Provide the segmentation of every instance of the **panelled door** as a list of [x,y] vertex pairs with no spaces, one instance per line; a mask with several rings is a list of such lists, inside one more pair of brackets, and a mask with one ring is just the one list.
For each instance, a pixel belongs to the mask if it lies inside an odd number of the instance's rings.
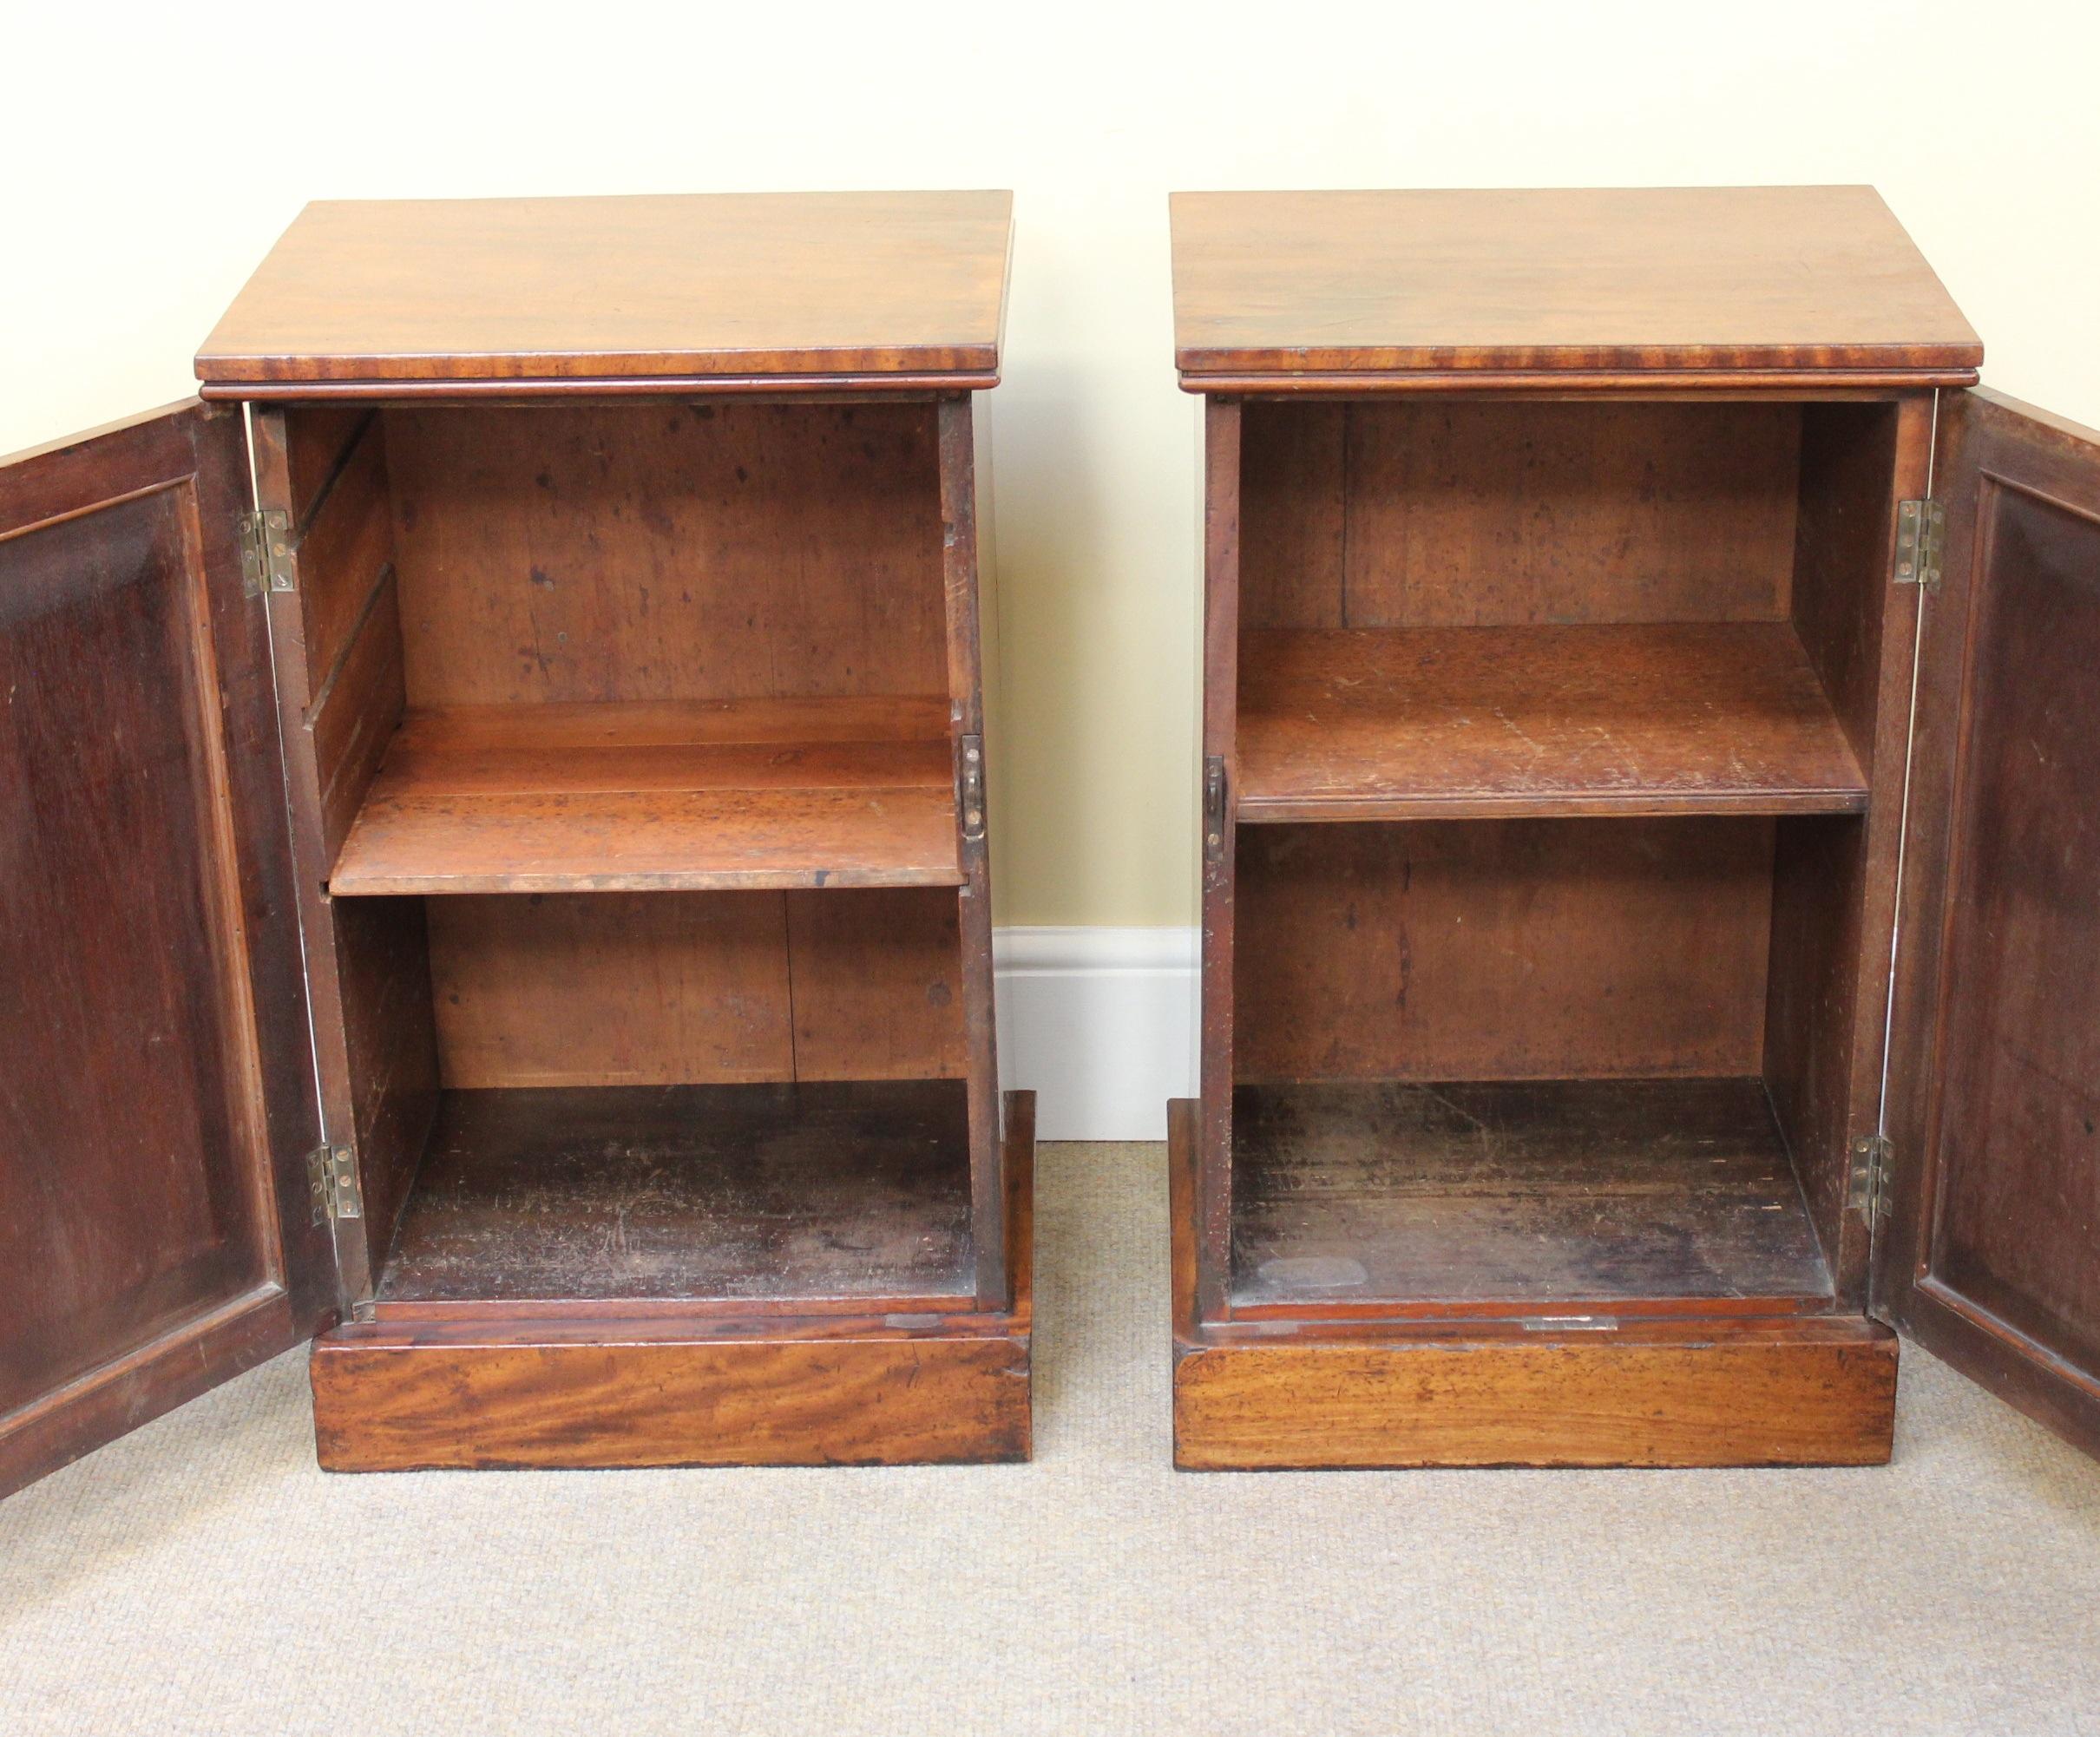
[[1874,1271],[1875,1309],[1917,1341],[2090,1451],[2100,1452],[2100,436],[1980,390],[1943,397],[1938,497],[1948,513],[1942,579],[1924,606],[1887,1119],[1892,1163]]
[[242,418],[191,402],[0,463],[0,1494],[16,1487],[307,1335],[334,1301],[333,1256],[305,1173],[318,1128],[264,607],[244,593],[239,521],[250,496]]

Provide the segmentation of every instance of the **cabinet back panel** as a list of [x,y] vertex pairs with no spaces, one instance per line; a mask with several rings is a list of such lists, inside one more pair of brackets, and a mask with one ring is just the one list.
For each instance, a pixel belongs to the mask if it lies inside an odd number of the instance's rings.
[[1783,619],[1790,611],[1802,411],[1793,404],[1649,403],[1602,403],[1439,399],[1435,402],[1248,403],[1243,420],[1241,592],[1244,626],[1311,628]]
[[1386,1079],[1419,1081],[1755,1075],[1762,1071],[1773,868],[1773,823],[1764,816],[1243,826],[1237,842],[1236,1078],[1242,1082]]
[[956,892],[933,888],[876,891],[453,896],[426,901],[441,1066],[447,1088],[673,1085],[963,1077]]
[[400,568],[408,699],[411,705],[946,692],[947,688],[935,410],[931,403],[823,405],[737,403],[577,408],[392,410],[384,414]]

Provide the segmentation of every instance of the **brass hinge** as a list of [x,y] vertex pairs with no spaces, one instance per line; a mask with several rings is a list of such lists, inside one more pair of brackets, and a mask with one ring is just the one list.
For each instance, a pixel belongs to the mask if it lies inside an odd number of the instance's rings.
[[349,1147],[322,1145],[307,1153],[306,1163],[312,1201],[312,1221],[316,1225],[335,1219],[355,1219],[362,1217],[361,1195],[352,1154]]
[[968,842],[984,838],[986,825],[985,780],[981,736],[968,734],[958,738],[959,769],[958,783],[962,826],[961,836]]
[[1941,583],[1946,510],[1939,501],[1929,498],[1900,501],[1894,578],[1897,585],[1917,585],[1927,592],[1936,592]]
[[1847,1207],[1865,1216],[1871,1229],[1887,1216],[1890,1210],[1890,1175],[1893,1149],[1887,1137],[1878,1135],[1857,1139],[1852,1144],[1853,1167]]
[[294,589],[289,515],[280,508],[241,514],[240,523],[244,595],[253,598],[266,589],[271,592],[289,592]]
[[1211,756],[1204,760],[1203,804],[1204,855],[1208,861],[1223,858],[1228,803],[1226,764],[1222,757]]

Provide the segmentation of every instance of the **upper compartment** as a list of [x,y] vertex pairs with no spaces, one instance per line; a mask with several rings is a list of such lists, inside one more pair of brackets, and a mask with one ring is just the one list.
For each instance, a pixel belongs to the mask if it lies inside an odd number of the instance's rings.
[[318,202],[305,207],[200,349],[195,369],[207,398],[312,399],[736,390],[968,390],[996,384],[1010,236],[1011,195],[1004,192],[706,195],[573,199]]
[[1871,187],[1815,187],[1182,193],[1172,198],[1177,363],[1185,390],[1215,392],[1466,389],[1503,384],[1615,389],[1720,384],[1762,387],[1921,386],[1972,383],[1982,345],[1920,254]]

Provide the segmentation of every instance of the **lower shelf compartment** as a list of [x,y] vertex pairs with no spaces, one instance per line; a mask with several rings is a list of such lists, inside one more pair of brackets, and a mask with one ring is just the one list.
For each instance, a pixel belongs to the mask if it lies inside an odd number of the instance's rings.
[[653,1087],[531,1088],[447,1091],[376,1290],[380,1314],[436,1305],[497,1306],[522,1300],[706,1301],[806,1307],[832,1301],[956,1308],[974,1296],[966,1085],[960,1079]]
[[1749,1315],[1690,1311],[1663,1319],[1602,1318],[1586,1321],[1355,1316],[1205,1319],[1197,1229],[1198,1104],[1184,1099],[1169,1106],[1173,1305],[1172,1360],[1175,1464],[1186,1470],[1462,1466],[1698,1466],[1883,1464],[1892,1447],[1898,1351],[1894,1335],[1879,1324],[1842,1313]]
[[1234,1094],[1232,1312],[1350,1313],[1387,1306],[1486,1306],[1509,1311],[1693,1301],[1827,1307],[1834,1288],[1762,1081],[1753,1078],[1424,1084],[1243,1085]]
[[576,1307],[565,1314],[497,1309],[468,1319],[380,1319],[342,1324],[315,1340],[311,1364],[318,1461],[328,1471],[979,1463],[1027,1460],[1032,1443],[1034,1096],[1018,1091],[1005,1098],[1006,1252],[1013,1293],[1006,1308],[939,1313],[802,1313],[791,1303],[757,1303],[736,1314],[697,1318],[641,1301],[612,1313]]

